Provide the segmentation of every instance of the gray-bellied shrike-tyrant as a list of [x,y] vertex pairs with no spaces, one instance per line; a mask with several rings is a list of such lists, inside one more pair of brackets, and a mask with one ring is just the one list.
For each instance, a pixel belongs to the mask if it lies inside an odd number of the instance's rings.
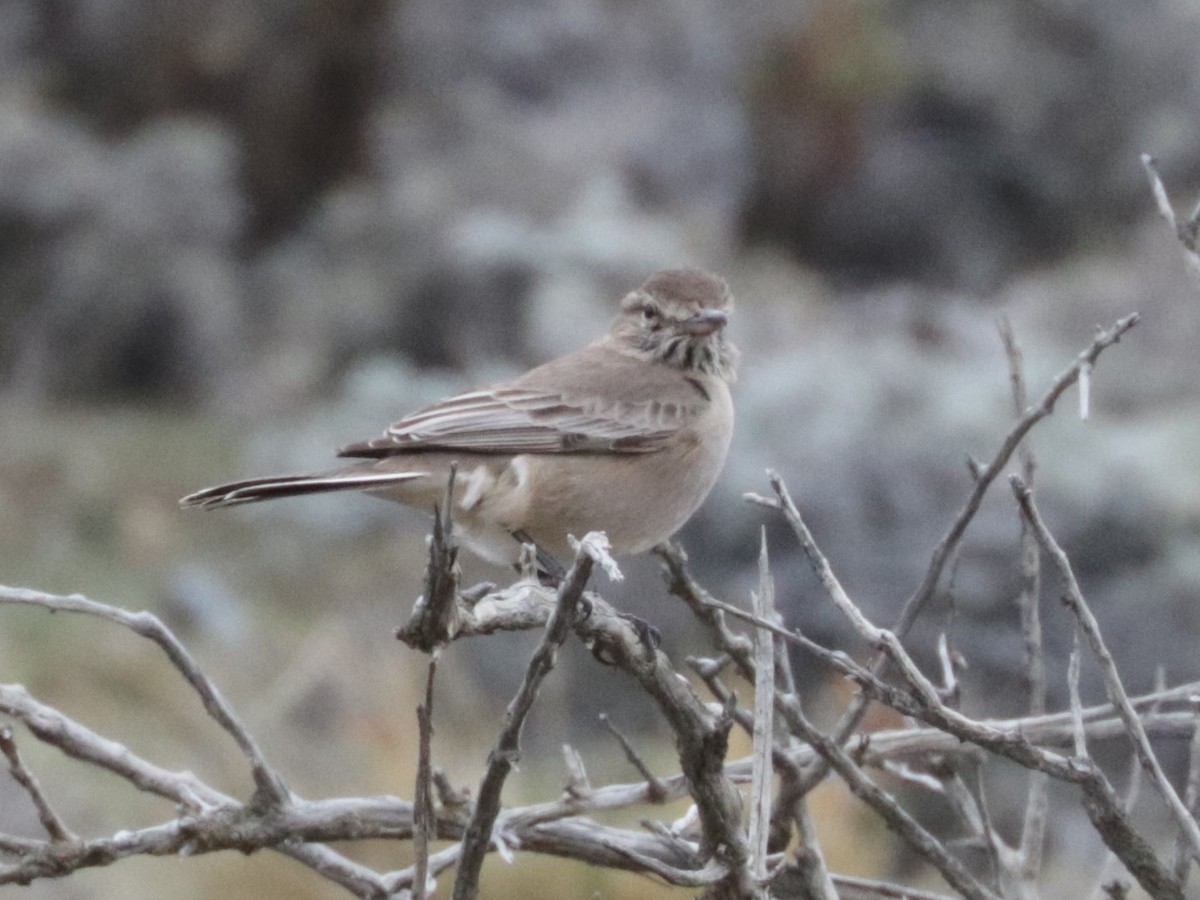
[[562,561],[572,556],[566,536],[604,530],[616,555],[642,552],[672,536],[701,505],[720,473],[731,441],[734,417],[729,385],[734,382],[738,353],[723,333],[734,301],[723,279],[695,268],[659,271],[621,301],[620,311],[607,333],[582,349],[532,369],[512,381],[455,396],[407,415],[378,438],[345,446],[336,455],[362,460],[324,473],[255,478],[203,489],[180,500],[182,506],[212,508],[298,495],[355,489],[430,512],[443,498],[452,462],[457,464],[454,500],[454,524],[467,546],[486,559],[507,564],[519,558],[517,536]]

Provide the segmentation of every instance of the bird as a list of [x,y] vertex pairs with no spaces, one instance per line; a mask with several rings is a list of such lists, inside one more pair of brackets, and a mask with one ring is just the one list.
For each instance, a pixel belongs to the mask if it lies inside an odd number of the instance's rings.
[[358,461],[336,469],[306,474],[257,477],[205,488],[180,499],[181,506],[212,509],[293,496],[355,490],[431,512],[442,502],[454,467],[453,514],[455,533],[466,546],[485,560],[508,565],[519,559],[521,542],[533,542],[539,551],[557,560],[573,558],[570,537],[603,530],[615,557],[641,553],[672,537],[704,502],[723,468],[733,433],[734,411],[730,386],[735,381],[740,354],[725,334],[734,299],[724,279],[696,267],[661,270],[624,296],[608,332],[581,349],[538,366],[512,380],[453,396],[410,413],[386,429],[382,436],[341,447],[336,456]]

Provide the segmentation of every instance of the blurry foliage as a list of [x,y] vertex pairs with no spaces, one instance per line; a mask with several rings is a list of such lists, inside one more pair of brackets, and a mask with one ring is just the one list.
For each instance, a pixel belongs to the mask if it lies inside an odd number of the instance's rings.
[[160,3],[143,0],[51,0],[41,5],[39,50],[54,60],[49,95],[83,115],[100,132],[114,138],[130,134],[154,118],[182,114],[210,116],[229,123],[240,139],[243,185],[253,212],[244,239],[251,245],[274,238],[294,227],[318,196],[339,179],[365,171],[367,156],[364,140],[371,106],[379,93],[388,50],[386,39],[390,3],[385,0],[253,0],[166,0]]
[[989,293],[1022,268],[1047,262],[1125,229],[1145,207],[1145,189],[1135,162],[1148,143],[1172,155],[1172,164],[1197,173],[1198,157],[1164,128],[1166,118],[1197,103],[1185,87],[1195,66],[1179,28],[1190,28],[1166,7],[1144,7],[1135,15],[1126,3],[1024,3],[848,0],[808,3],[803,23],[768,36],[767,51],[752,62],[748,109],[754,141],[755,181],[743,222],[751,239],[768,241],[821,269],[854,282],[885,282],[898,277]]

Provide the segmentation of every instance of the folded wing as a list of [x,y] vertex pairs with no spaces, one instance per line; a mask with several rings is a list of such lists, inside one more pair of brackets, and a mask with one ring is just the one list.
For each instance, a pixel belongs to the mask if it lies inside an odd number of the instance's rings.
[[594,399],[569,398],[558,392],[513,386],[461,394],[412,413],[389,428],[382,437],[341,447],[337,455],[347,457],[381,458],[398,453],[441,450],[467,450],[480,453],[643,453],[656,451],[682,427],[689,411],[674,404],[653,402],[632,404]]

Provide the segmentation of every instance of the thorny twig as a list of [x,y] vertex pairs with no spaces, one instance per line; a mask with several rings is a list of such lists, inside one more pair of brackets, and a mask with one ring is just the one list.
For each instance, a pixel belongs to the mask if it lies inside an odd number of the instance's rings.
[[[181,820],[182,833],[154,826],[117,837],[62,845],[50,856],[50,843],[0,836],[0,848],[20,853],[21,862],[0,868],[0,884],[54,875],[136,854],[203,853],[225,848],[244,850],[273,847],[303,861],[356,896],[374,897],[412,885],[415,874],[411,868],[381,876],[306,841],[354,840],[372,837],[413,838],[412,805],[391,798],[314,801],[294,800],[287,810],[262,813],[210,788],[191,774],[162,770],[39,703],[19,688],[0,686],[0,711],[27,724],[37,738],[195,812]],[[650,801],[649,787],[644,782],[596,787],[586,795],[503,812],[503,831],[525,850],[588,860],[594,864],[645,870],[635,860],[653,857],[664,863],[663,872],[703,865],[697,857],[684,855],[678,841],[585,823],[587,812],[617,809]],[[465,609],[463,636],[494,631],[502,614],[510,614],[512,627],[542,627],[555,601],[551,592],[526,584]],[[874,735],[862,758],[867,765],[878,765],[887,759],[964,752],[958,737],[929,728],[909,728]],[[1070,715],[1058,714],[986,723],[989,729],[1031,741],[1070,742]],[[436,816],[436,836],[443,840],[461,840],[464,824],[459,812],[462,801],[435,770],[434,777],[444,810]],[[580,625],[589,639],[606,632],[631,633],[627,622],[596,597],[593,615]],[[1110,739],[1124,733],[1102,705],[1080,712],[1092,740]],[[1194,731],[1194,716],[1183,712],[1164,712],[1146,720],[1146,728],[1187,737]],[[1177,704],[1200,692],[1199,685],[1183,685],[1133,701],[1139,709],[1159,700]],[[430,856],[429,869],[433,875],[458,861],[458,845]],[[686,795],[688,781],[680,774],[660,779],[668,800]],[[739,782],[749,782],[749,759],[726,764],[724,776]],[[787,752],[794,766],[810,766],[815,756],[811,748],[800,744]],[[629,653],[645,654],[636,634],[628,633]],[[638,849],[630,854],[612,849],[620,845]]]
[[554,665],[557,651],[569,634],[577,607],[595,564],[603,556],[607,556],[607,541],[602,534],[588,534],[580,543],[575,560],[559,588],[556,606],[548,622],[542,639],[531,658],[521,685],[506,711],[504,722],[495,746],[489,755],[487,769],[479,790],[473,814],[465,835],[453,897],[457,900],[469,900],[477,895],[479,876],[484,856],[493,840],[493,827],[500,810],[500,795],[504,783],[519,757],[520,734],[542,683]]
[[[975,468],[972,489],[963,507],[934,551],[922,582],[904,603],[893,631],[894,636],[903,638],[936,592],[947,564],[956,552],[987,491],[1031,429],[1040,421],[1052,413],[1059,398],[1079,377],[1084,366],[1092,366],[1103,351],[1114,344],[1140,320],[1138,313],[1131,313],[1097,335],[1093,341],[1054,381],[1039,403],[1026,411],[1005,437],[993,458],[986,466]],[[842,608],[845,604],[839,602],[844,593],[830,571],[822,572],[820,561],[809,551],[814,543],[781,479],[772,476],[771,485],[776,496],[772,500],[753,494],[745,496],[749,501],[781,512],[797,537],[831,597]],[[834,739],[845,742],[858,728],[867,711],[871,697],[864,692],[848,709],[834,732]],[[879,652],[870,668],[873,673],[878,673],[889,656]],[[816,784],[828,771],[818,767],[811,774],[811,784]]]
[[1135,753],[1169,810],[1181,832],[1188,840],[1193,858],[1200,860],[1200,828],[1167,778],[1151,746],[1143,724],[1133,707],[1125,690],[1115,663],[1102,636],[1098,623],[1083,595],[1066,554],[1057,543],[1041,518],[1030,490],[1019,477],[1014,475],[1011,480],[1022,514],[1030,523],[1044,551],[1052,561],[1065,587],[1064,600],[1076,619],[1100,667],[1108,697],[1118,711],[1130,734]]
[[[182,815],[162,825],[85,841],[47,826],[50,842],[0,835],[0,852],[17,860],[0,866],[0,884],[49,877],[138,854],[201,853],[225,849],[280,849],[360,897],[420,896],[429,878],[458,864],[455,896],[475,896],[482,857],[493,845],[554,854],[653,875],[673,884],[705,888],[707,897],[757,897],[767,876],[777,888],[796,876],[813,897],[870,890],[872,896],[933,896],[891,885],[862,883],[826,872],[805,804],[800,774],[833,770],[965,897],[997,896],[869,775],[870,768],[942,753],[949,760],[991,752],[1081,788],[1086,810],[1105,842],[1154,897],[1180,897],[1181,886],[1134,829],[1107,780],[1086,754],[1086,742],[1125,734],[1132,712],[1151,701],[1115,697],[1119,718],[1106,706],[1045,715],[1032,649],[1027,653],[1032,715],[1000,722],[974,719],[948,703],[898,641],[935,591],[984,493],[1032,427],[1071,384],[1086,377],[1099,354],[1137,321],[1131,315],[1103,334],[1062,373],[1037,407],[1024,411],[990,464],[975,467],[975,488],[935,552],[922,586],[910,598],[894,632],[871,623],[847,594],[809,533],[805,548],[834,602],[861,635],[890,662],[899,682],[883,681],[880,665],[865,666],[773,621],[769,604],[751,614],[711,597],[691,579],[677,550],[664,550],[674,592],[688,600],[735,671],[757,683],[756,696],[775,710],[777,741],[764,738],[765,708],[751,718],[728,702],[721,709],[706,705],[639,630],[595,595],[587,595],[587,617],[571,615],[587,580],[580,561],[556,597],[527,578],[501,591],[459,592],[452,553],[432,559],[426,602],[400,634],[413,645],[432,647],[470,635],[525,628],[547,628],[512,704],[471,816],[432,765],[429,743],[433,666],[427,685],[415,806],[389,797],[309,802],[289,794],[228,706],[165,628],[160,632],[135,615],[81,598],[0,595],[0,599],[102,615],[155,640],[243,749],[259,789],[249,805],[213,790],[194,776],[158,768],[38,703],[17,687],[0,686],[0,711],[25,723],[37,738],[181,805]],[[502,810],[499,789],[519,747],[520,727],[557,648],[571,628],[603,658],[627,674],[657,703],[677,741],[682,772],[629,785],[590,786],[577,753],[568,790],[557,801]],[[847,748],[845,724],[827,736],[803,712],[781,641],[813,654],[858,685],[864,698],[876,699],[928,725],[875,734]],[[694,800],[700,834],[658,826],[645,833],[598,824],[588,813],[686,796]],[[421,843],[414,867],[378,874],[333,852],[318,842],[387,836]],[[783,786],[775,817],[785,819],[789,808],[801,841],[794,864],[763,848],[766,819],[764,760],[771,760]],[[1192,711],[1150,709],[1139,717],[1142,730],[1190,736],[1198,731]],[[752,759],[726,761],[726,736],[735,715],[772,751]],[[993,830],[981,789],[977,803],[960,789],[961,807],[1012,875],[1008,851]],[[782,512],[802,542],[807,529],[779,476],[771,478],[775,499],[753,498]],[[734,785],[757,782],[750,840],[740,822],[741,802]],[[447,610],[436,636],[415,628],[433,598]],[[1027,825],[1020,855],[1026,862],[1025,881],[1032,885],[1038,828]],[[749,622],[761,641],[757,657],[751,640],[725,623],[728,615]],[[1163,702],[1189,702],[1194,685],[1154,692]],[[1036,559],[1025,571],[1025,594],[1037,598]],[[717,696],[731,697],[714,670],[709,680]],[[1033,625],[1025,625],[1026,647],[1040,648]],[[456,842],[438,853],[427,852],[433,838]],[[435,544],[450,545],[448,520]],[[765,565],[759,595],[769,594]]]

